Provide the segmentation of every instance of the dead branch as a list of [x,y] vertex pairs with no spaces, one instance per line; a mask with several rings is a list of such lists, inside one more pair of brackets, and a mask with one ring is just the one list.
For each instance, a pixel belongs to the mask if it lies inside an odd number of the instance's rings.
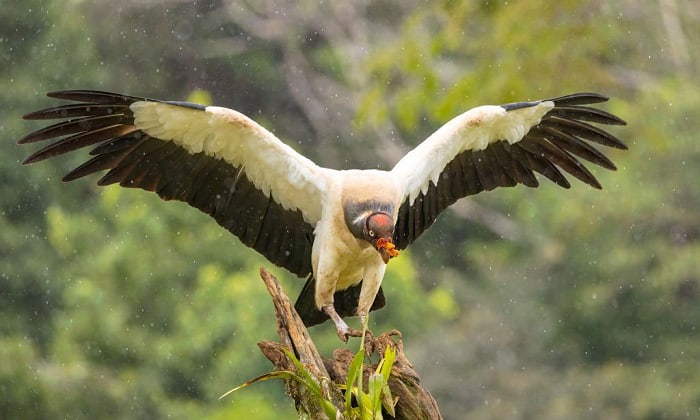
[[[264,355],[272,362],[276,369],[296,371],[294,364],[282,351],[283,346],[292,351],[322,387],[327,396],[339,410],[343,409],[344,399],[339,387],[334,385],[345,384],[348,369],[354,355],[348,348],[341,348],[334,350],[332,359],[321,357],[299,316],[276,278],[263,268],[260,269],[261,276],[272,298],[275,309],[279,336],[282,344],[264,340],[258,344]],[[396,419],[442,419],[437,404],[431,394],[420,386],[420,378],[404,354],[400,332],[394,330],[375,337],[369,335],[366,341],[366,350],[368,358],[380,360],[387,346],[393,347],[397,352],[389,381],[389,387],[393,397],[399,399],[395,408]],[[296,382],[288,380],[286,384],[286,392],[295,400],[295,406],[300,414],[307,414],[312,418],[327,418],[312,395]],[[369,375],[375,371],[376,365],[365,364],[363,384],[367,384]]]

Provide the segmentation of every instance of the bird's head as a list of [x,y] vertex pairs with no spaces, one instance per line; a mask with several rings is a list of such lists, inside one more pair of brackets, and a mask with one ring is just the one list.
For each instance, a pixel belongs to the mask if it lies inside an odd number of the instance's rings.
[[362,234],[365,239],[379,252],[384,262],[387,263],[391,258],[399,255],[399,251],[395,247],[393,243],[394,222],[392,216],[384,212],[375,212],[370,214],[366,217]]

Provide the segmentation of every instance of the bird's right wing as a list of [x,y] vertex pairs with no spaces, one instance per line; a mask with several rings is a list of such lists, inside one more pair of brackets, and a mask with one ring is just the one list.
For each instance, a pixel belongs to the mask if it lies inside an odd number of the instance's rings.
[[78,102],[46,109],[26,115],[25,119],[61,119],[65,120],[25,136],[18,143],[30,143],[51,139],[55,141],[28,157],[25,163],[32,163],[81,148],[96,145],[90,152],[93,157],[64,177],[64,181],[70,181],[95,172],[109,170],[98,182],[100,186],[117,183],[125,187],[136,187],[155,192],[163,199],[183,201],[212,216],[217,222],[274,263],[300,276],[307,276],[311,271],[311,250],[313,239],[313,229],[321,214],[321,203],[329,170],[317,166],[245,115],[230,109],[179,102],[160,101],[105,92],[79,90],[52,93],[48,96]]

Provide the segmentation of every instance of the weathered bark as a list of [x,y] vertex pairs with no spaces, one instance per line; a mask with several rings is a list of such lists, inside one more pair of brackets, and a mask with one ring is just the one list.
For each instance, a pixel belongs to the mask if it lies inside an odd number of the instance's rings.
[[[344,400],[342,392],[335,384],[345,384],[348,368],[354,355],[348,348],[341,348],[334,350],[332,359],[322,358],[318,352],[305,327],[278,281],[273,275],[261,268],[261,276],[273,300],[278,326],[278,333],[282,344],[264,340],[258,344],[264,355],[272,362],[276,369],[295,371],[294,363],[282,352],[282,346],[292,351],[322,387],[328,397],[339,410],[343,409]],[[420,378],[404,354],[400,333],[394,330],[375,337],[369,334],[366,340],[365,350],[369,358],[376,354],[378,361],[382,357],[385,349],[390,346],[396,349],[396,359],[392,368],[389,385],[393,397],[399,399],[395,408],[396,419],[442,419],[437,404],[429,392],[420,386]],[[286,385],[287,394],[294,399],[296,408],[300,415],[307,415],[312,419],[327,418],[311,393],[295,381],[287,380]],[[369,375],[375,371],[376,365],[365,365],[363,383],[367,385]],[[385,414],[384,418],[391,418]]]
[[[295,365],[282,350],[283,346],[293,353],[301,363],[320,384],[326,392],[326,396],[333,402],[336,407],[342,407],[343,401],[342,393],[335,386],[328,386],[329,374],[325,367],[322,359],[309,335],[307,330],[286,294],[276,278],[263,268],[260,269],[261,276],[272,298],[277,319],[277,328],[282,344],[269,341],[260,341],[258,345],[263,354],[269,359],[278,370],[297,371]],[[300,416],[305,415],[312,419],[323,419],[328,418],[319,405],[314,395],[305,387],[294,381],[285,380],[286,393],[295,400],[295,406]]]

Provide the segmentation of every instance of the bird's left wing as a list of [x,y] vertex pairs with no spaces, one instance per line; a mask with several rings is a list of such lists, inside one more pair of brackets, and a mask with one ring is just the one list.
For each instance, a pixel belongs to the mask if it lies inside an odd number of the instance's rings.
[[70,181],[95,172],[109,170],[97,183],[101,185],[117,183],[125,187],[136,187],[155,192],[163,199],[183,201],[212,216],[217,222],[274,263],[304,277],[311,272],[311,246],[313,239],[313,227],[320,217],[325,171],[283,143],[271,133],[241,113],[230,109],[179,102],[160,101],[105,92],[79,90],[49,93],[50,97],[78,102],[50,108],[25,115],[24,119],[66,119],[25,136],[18,143],[29,143],[52,139],[57,140],[29,156],[24,163],[32,163],[81,148],[96,145],[90,152],[93,157],[64,177],[64,181]]
[[625,145],[612,135],[589,123],[624,125],[624,121],[606,112],[587,105],[607,101],[606,97],[591,93],[579,93],[541,101],[512,103],[498,106],[483,106],[472,109],[456,117],[444,125],[397,163],[392,172],[405,188],[395,227],[394,240],[399,249],[404,248],[420,236],[435,220],[443,210],[460,198],[487,190],[520,184],[532,187],[539,185],[534,172],[540,173],[562,187],[569,188],[570,184],[560,170],[561,169],[595,188],[602,188],[597,180],[577,158],[583,159],[607,169],[615,170],[614,163],[589,143],[594,143],[625,150]]

